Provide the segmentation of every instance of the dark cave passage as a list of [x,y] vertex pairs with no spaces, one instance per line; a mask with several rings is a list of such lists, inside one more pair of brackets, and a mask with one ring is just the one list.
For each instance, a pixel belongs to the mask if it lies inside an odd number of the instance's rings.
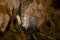
[[56,9],[59,9],[60,7],[60,0],[52,0],[52,2],[51,6]]

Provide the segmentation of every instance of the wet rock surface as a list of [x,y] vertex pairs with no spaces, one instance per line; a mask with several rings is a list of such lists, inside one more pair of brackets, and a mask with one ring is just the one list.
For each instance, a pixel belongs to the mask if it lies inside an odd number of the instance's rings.
[[56,9],[56,7],[60,8],[58,6],[53,3],[59,4],[58,1],[60,0],[51,1],[53,0],[0,0],[0,40],[60,40],[60,17],[59,19],[60,15],[60,9]]

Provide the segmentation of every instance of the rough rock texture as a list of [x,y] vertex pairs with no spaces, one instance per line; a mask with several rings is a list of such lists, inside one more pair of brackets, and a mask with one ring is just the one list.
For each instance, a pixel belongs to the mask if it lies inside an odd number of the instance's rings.
[[59,1],[60,2],[59,0],[52,0],[54,1],[50,0],[0,0],[0,40],[60,40],[60,8],[59,3],[60,5]]

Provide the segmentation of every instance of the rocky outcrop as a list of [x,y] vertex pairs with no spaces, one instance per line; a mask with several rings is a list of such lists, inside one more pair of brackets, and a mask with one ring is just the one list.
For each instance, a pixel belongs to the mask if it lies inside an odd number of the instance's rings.
[[60,17],[59,19],[60,15],[59,12],[60,14],[60,9],[53,8],[57,6],[53,3],[59,4],[57,2],[57,1],[52,0],[54,1],[50,0],[0,0],[0,40],[59,40],[60,38],[60,27],[59,23],[60,25],[59,21],[60,23]]

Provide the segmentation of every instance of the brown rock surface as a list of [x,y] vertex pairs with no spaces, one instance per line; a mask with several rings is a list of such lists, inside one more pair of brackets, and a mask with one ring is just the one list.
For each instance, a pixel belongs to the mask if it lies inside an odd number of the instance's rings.
[[[19,0],[0,0],[0,40],[60,40],[60,8],[56,6],[58,4],[60,3],[58,2],[59,0],[54,0],[56,1],[52,0],[54,1],[50,0],[21,0],[23,1]],[[56,3],[56,5],[55,4],[53,3]],[[23,27],[22,25],[23,23]]]

